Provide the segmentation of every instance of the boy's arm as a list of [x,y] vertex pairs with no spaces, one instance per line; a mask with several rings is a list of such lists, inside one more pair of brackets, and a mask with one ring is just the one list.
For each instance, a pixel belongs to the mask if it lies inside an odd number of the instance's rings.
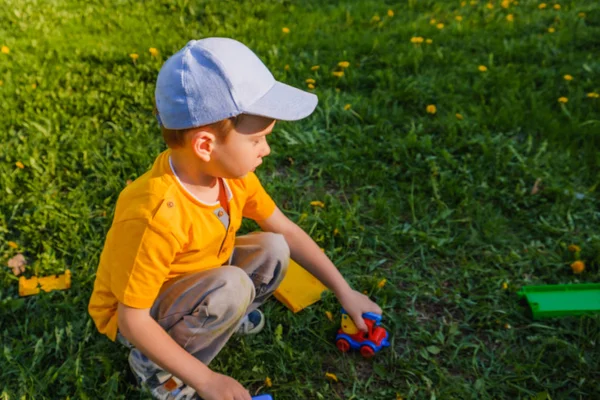
[[119,302],[118,309],[118,324],[119,332],[144,354],[162,368],[168,371],[188,385],[194,388],[199,395],[206,400],[219,399],[251,400],[249,392],[234,379],[214,372],[176,343],[156,321],[149,315],[149,309],[138,309],[129,307]]
[[362,318],[362,314],[367,312],[382,313],[381,308],[366,296],[352,289],[335,266],[308,234],[297,225],[286,217],[277,207],[269,218],[257,222],[263,231],[279,233],[284,236],[290,248],[291,257],[317,278],[334,293],[346,311],[352,318],[358,328],[363,331],[367,331],[367,327]]

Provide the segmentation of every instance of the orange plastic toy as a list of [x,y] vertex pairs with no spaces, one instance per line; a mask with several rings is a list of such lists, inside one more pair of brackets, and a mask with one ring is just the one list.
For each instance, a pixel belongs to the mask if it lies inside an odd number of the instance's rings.
[[29,279],[22,276],[19,279],[19,296],[28,296],[38,294],[40,289],[47,292],[54,290],[63,290],[71,287],[71,275],[70,270],[67,269],[64,274],[39,278],[35,276]]

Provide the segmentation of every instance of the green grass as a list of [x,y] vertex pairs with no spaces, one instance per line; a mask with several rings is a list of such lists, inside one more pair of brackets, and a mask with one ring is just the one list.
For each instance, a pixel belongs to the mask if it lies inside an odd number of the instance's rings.
[[[53,274],[72,269],[73,288],[19,299],[18,280],[7,267],[0,270],[0,399],[148,399],[133,383],[123,349],[97,333],[86,311],[98,261],[117,197],[127,181],[144,173],[164,145],[151,111],[155,78],[163,61],[192,38],[227,36],[243,41],[259,54],[278,80],[304,88],[306,78],[315,78],[320,104],[313,116],[300,122],[277,124],[271,140],[273,153],[257,173],[282,209],[314,237],[357,290],[366,291],[384,308],[384,323],[391,334],[391,346],[371,361],[338,353],[333,343],[340,307],[331,295],[296,316],[274,300],[265,305],[269,323],[258,337],[233,339],[211,366],[217,371],[231,375],[255,392],[269,376],[277,399],[439,399],[565,399],[596,398],[600,393],[600,317],[570,317],[534,322],[525,313],[514,294],[524,284],[596,282],[600,279],[600,99],[585,96],[600,91],[600,5],[594,1],[562,1],[560,10],[538,8],[539,1],[523,0],[505,10],[497,0],[490,10],[483,1],[462,7],[459,1],[410,0],[406,2],[356,1],[208,1],[164,0],[144,3],[131,0],[6,0],[0,10],[0,44],[11,51],[0,55],[0,255],[3,264],[19,251],[30,261],[25,276]],[[566,246],[577,243],[587,267],[582,275],[572,275],[569,265],[575,259]],[[350,62],[343,78],[331,76],[340,61]],[[434,42],[415,45],[409,39],[419,36]],[[325,371],[337,374],[339,383],[326,381]],[[314,199],[325,202],[324,210],[309,206]],[[531,195],[535,180],[541,179],[540,192]],[[443,31],[429,23],[432,18],[445,24]],[[425,111],[430,103],[438,107],[435,116]],[[149,47],[158,48],[160,57],[150,57]],[[335,313],[333,324],[325,316],[325,310]],[[376,287],[382,277],[388,280],[384,288]],[[140,55],[135,64],[128,54]]]

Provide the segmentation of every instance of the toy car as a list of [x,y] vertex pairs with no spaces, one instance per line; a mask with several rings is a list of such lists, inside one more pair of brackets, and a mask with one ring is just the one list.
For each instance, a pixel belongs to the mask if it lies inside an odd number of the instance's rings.
[[384,347],[389,346],[388,333],[385,329],[379,326],[381,320],[381,316],[373,313],[365,313],[362,316],[369,330],[364,333],[359,330],[354,323],[349,315],[342,308],[342,313],[341,328],[336,336],[336,347],[343,352],[348,352],[350,349],[359,350],[361,355],[366,358],[371,358]]

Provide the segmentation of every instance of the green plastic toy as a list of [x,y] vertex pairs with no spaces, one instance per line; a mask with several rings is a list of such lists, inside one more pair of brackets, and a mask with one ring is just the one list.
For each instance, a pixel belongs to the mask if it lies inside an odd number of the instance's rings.
[[571,284],[557,285],[525,286],[517,293],[521,298],[525,298],[532,312],[534,319],[548,318],[552,317],[591,314],[600,312],[600,284]]

